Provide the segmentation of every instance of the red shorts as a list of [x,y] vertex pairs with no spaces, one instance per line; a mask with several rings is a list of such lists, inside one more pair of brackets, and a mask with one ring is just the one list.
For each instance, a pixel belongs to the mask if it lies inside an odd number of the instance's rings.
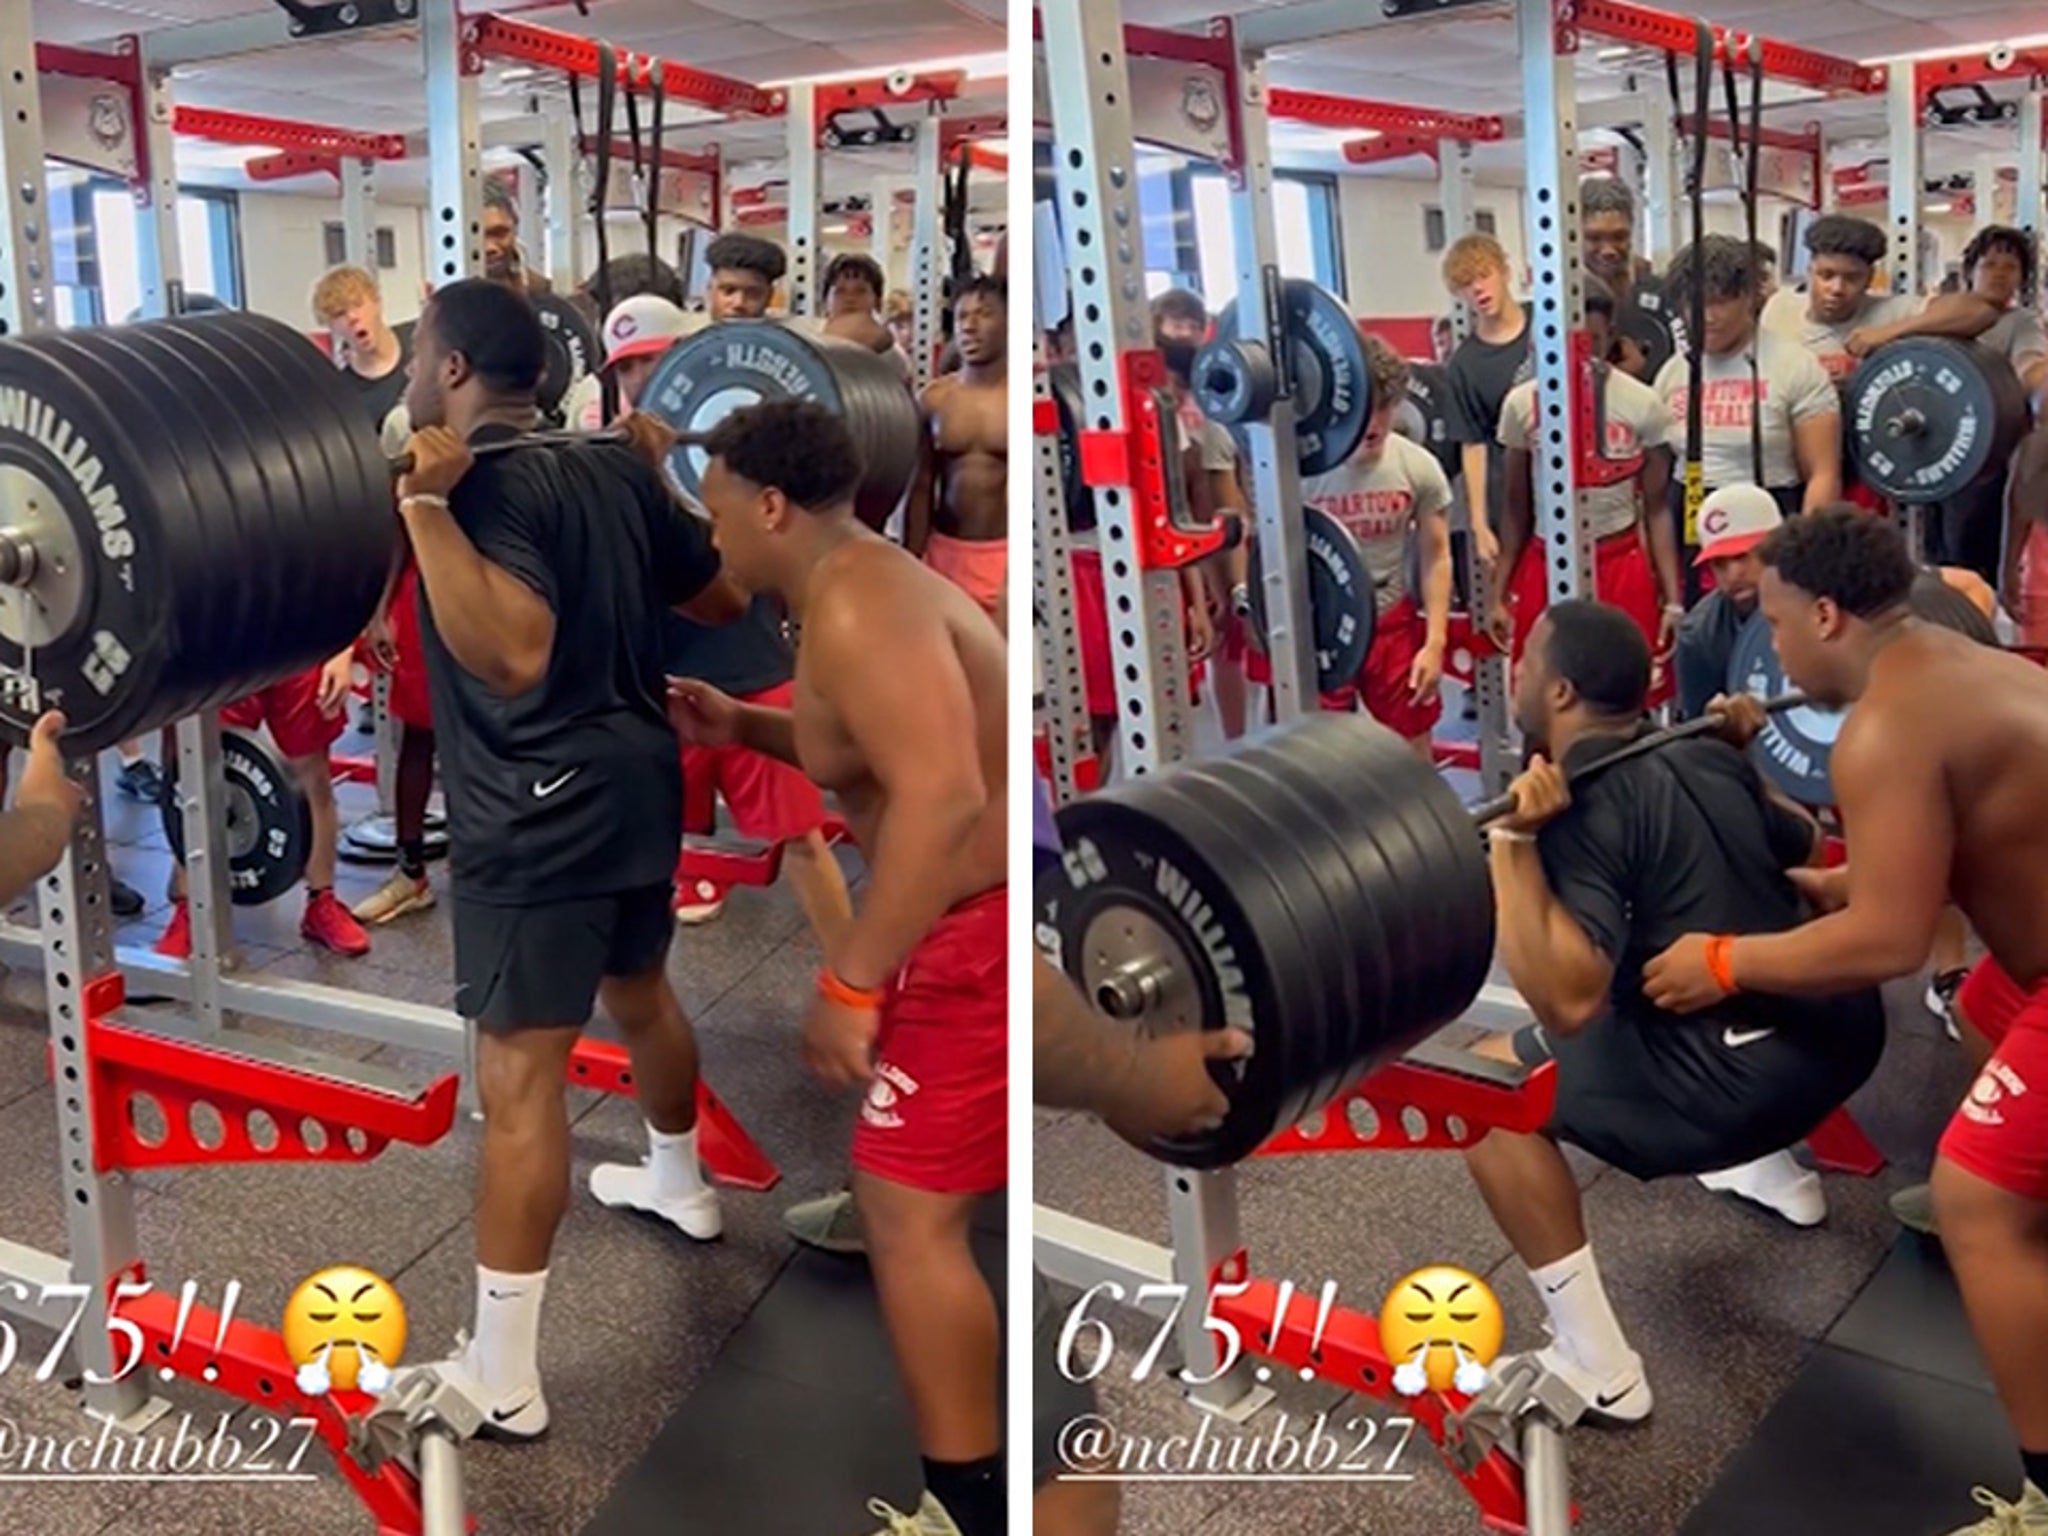
[[[764,754],[734,746],[710,748],[686,745],[680,749],[684,783],[707,793],[713,789],[725,800],[737,829],[748,838],[779,844],[798,840],[825,824],[826,812],[820,789],[800,769]],[[742,702],[789,709],[793,701],[793,682],[743,696]]]
[[2028,1199],[2048,1202],[2048,982],[2027,993],[1988,955],[1972,968],[1955,998],[1958,1012],[1992,1043],[1994,1052],[1940,1139],[1939,1155],[1994,1185]]
[[1108,628],[1102,558],[1098,549],[1074,547],[1071,558],[1076,636],[1080,654],[1084,696],[1087,712],[1097,718],[1116,716],[1116,693]]
[[949,1194],[985,1193],[1007,1182],[1007,889],[1000,885],[961,902],[941,917],[914,949],[890,987],[882,1009],[876,1068],[854,1129],[851,1160],[857,1170],[922,1191]]
[[419,730],[432,730],[432,717],[417,600],[418,579],[415,565],[408,559],[393,593],[389,619],[396,658],[392,671],[388,705],[391,715],[402,724]]
[[322,666],[314,666],[222,708],[219,715],[224,726],[251,731],[267,726],[279,752],[288,759],[324,758],[345,727],[345,710],[338,707],[332,715],[321,713],[317,701]]
[[[1622,609],[1632,619],[1655,655],[1662,614],[1656,579],[1639,532],[1632,527],[1596,540],[1593,591],[1598,600]],[[1506,595],[1512,626],[1511,660],[1518,663],[1527,637],[1547,603],[1544,563],[1535,544],[1525,545],[1509,583]],[[1663,702],[1672,691],[1668,664],[1654,667],[1648,702],[1652,707]]]
[[[1434,693],[1420,705],[1411,703],[1407,676],[1427,638],[1427,621],[1412,597],[1405,597],[1376,618],[1371,645],[1364,664],[1351,684],[1318,693],[1321,709],[1349,713],[1362,702],[1368,715],[1410,741],[1430,734],[1441,714],[1441,696]],[[1255,648],[1247,654],[1245,665],[1246,680],[1263,685],[1271,682],[1270,660]]]

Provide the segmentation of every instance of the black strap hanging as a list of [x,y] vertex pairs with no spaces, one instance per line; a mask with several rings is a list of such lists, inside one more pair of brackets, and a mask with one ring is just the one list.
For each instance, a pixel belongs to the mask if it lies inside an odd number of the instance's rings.
[[[1758,277],[1758,187],[1760,152],[1760,105],[1761,79],[1760,54],[1756,55],[1752,87],[1751,116],[1746,132],[1740,105],[1735,60],[1732,53],[1723,58],[1723,80],[1731,145],[1742,172],[1738,189],[1745,215],[1746,257]],[[1760,378],[1761,315],[1757,314],[1748,351],[1752,390],[1750,400],[1752,476],[1754,484],[1765,487],[1762,420],[1763,406]]]
[[[1704,497],[1703,448],[1703,417],[1705,294],[1699,245],[1705,230],[1704,186],[1706,155],[1706,106],[1712,91],[1713,38],[1708,23],[1695,21],[1695,108],[1687,187],[1692,229],[1688,248],[1693,268],[1688,296],[1688,385],[1681,541],[1686,547],[1696,546],[1699,507]],[[1676,54],[1667,54],[1667,73],[1676,121],[1685,122]],[[1690,562],[1685,562],[1689,594],[1696,582]]]
[[[591,296],[597,308],[600,327],[611,310],[608,236],[605,211],[611,165],[617,91],[617,60],[610,45],[601,41],[596,44],[598,84],[595,182],[590,209],[596,225],[597,267],[591,281]],[[617,379],[610,369],[600,372],[601,419],[608,423],[618,415],[619,403]]]
[[659,221],[661,180],[663,168],[664,65],[651,57],[646,60],[647,70],[646,80],[650,93],[650,134],[645,213],[647,249],[650,265],[648,280],[652,286],[660,257]]

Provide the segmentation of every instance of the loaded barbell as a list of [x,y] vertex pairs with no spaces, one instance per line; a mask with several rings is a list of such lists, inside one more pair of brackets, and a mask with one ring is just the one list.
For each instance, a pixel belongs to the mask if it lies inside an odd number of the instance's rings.
[[1912,337],[1884,344],[1864,359],[1850,376],[1844,391],[1845,432],[1861,483],[1901,504],[1928,504],[1950,499],[2001,472],[2028,426],[2026,390],[2004,355],[1974,342],[1942,337]]
[[[1513,810],[1505,798],[1467,810],[1434,768],[1418,759],[1401,738],[1360,714],[1318,713],[1240,744],[1225,755],[1094,792],[1059,811],[1063,858],[1036,881],[1037,941],[1102,1011],[1151,1032],[1234,1027],[1253,1039],[1248,1055],[1210,1066],[1230,1106],[1214,1131],[1153,1142],[1151,1154],[1179,1166],[1213,1169],[1240,1161],[1277,1132],[1306,1118],[1347,1085],[1459,1017],[1478,994],[1494,959],[1494,896],[1478,830]],[[1617,763],[1722,725],[1714,714],[1635,739],[1569,775],[1575,785]],[[1803,705],[1799,694],[1760,701],[1773,714]]]

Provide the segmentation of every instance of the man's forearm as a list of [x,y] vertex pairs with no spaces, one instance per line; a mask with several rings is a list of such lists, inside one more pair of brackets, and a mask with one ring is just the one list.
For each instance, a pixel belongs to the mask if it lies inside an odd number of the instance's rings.
[[1426,644],[1442,649],[1448,644],[1448,629],[1452,592],[1452,568],[1449,556],[1447,532],[1440,532],[1426,543],[1422,575],[1426,624]]
[[741,744],[748,749],[777,759],[793,766],[801,766],[794,741],[793,712],[788,709],[763,705],[742,705],[740,719]]
[[1912,944],[1887,924],[1871,920],[1852,905],[1783,933],[1737,937],[1729,956],[1733,976],[1740,990],[1785,995],[1824,995],[1866,988],[1914,971],[1924,963],[1930,944]]
[[1539,1023],[1566,1033],[1578,1029],[1590,1011],[1584,977],[1573,977],[1559,959],[1575,945],[1584,946],[1584,937],[1551,892],[1536,844],[1496,837],[1492,842],[1490,864],[1496,896],[1496,954]]
[[1051,1109],[1076,1109],[1098,1114],[1110,1096],[1109,1089],[1131,1070],[1137,1036],[1096,1015],[1073,982],[1040,956],[1033,954],[1033,1102]]
[[1487,493],[1488,448],[1485,443],[1466,443],[1460,445],[1460,460],[1472,528],[1476,531],[1483,525],[1490,527],[1488,520]]
[[979,785],[943,793],[892,796],[880,819],[871,847],[863,850],[869,864],[863,899],[833,946],[828,962],[841,980],[854,987],[879,987],[898,972],[912,950],[948,908],[955,895],[942,875],[954,868],[987,803]]
[[1933,297],[1919,314],[1880,330],[1887,341],[1913,336],[1976,337],[1996,323],[1999,311],[1990,301],[1971,293],[1957,293]]
[[0,814],[0,906],[14,902],[35,882],[55,867],[70,839],[70,823],[60,810],[48,805],[17,806]]
[[445,506],[414,500],[406,518],[420,580],[428,595],[436,630],[459,666],[491,686],[503,689],[516,681],[532,659],[521,642],[531,638],[508,633],[491,589],[487,564]]

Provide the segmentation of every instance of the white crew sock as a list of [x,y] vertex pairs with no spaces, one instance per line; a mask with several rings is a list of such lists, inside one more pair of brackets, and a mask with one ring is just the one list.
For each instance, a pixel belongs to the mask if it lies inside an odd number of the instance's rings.
[[548,1271],[517,1275],[477,1266],[476,1328],[469,1349],[469,1368],[487,1390],[495,1394],[515,1391],[538,1382],[537,1346],[540,1315]]
[[650,1162],[655,1198],[660,1199],[682,1199],[701,1193],[705,1186],[698,1158],[696,1128],[680,1133],[663,1133],[649,1124]]
[[1589,1245],[1559,1260],[1529,1272],[1550,1319],[1558,1346],[1598,1380],[1605,1380],[1627,1367],[1630,1351],[1607,1298]]

